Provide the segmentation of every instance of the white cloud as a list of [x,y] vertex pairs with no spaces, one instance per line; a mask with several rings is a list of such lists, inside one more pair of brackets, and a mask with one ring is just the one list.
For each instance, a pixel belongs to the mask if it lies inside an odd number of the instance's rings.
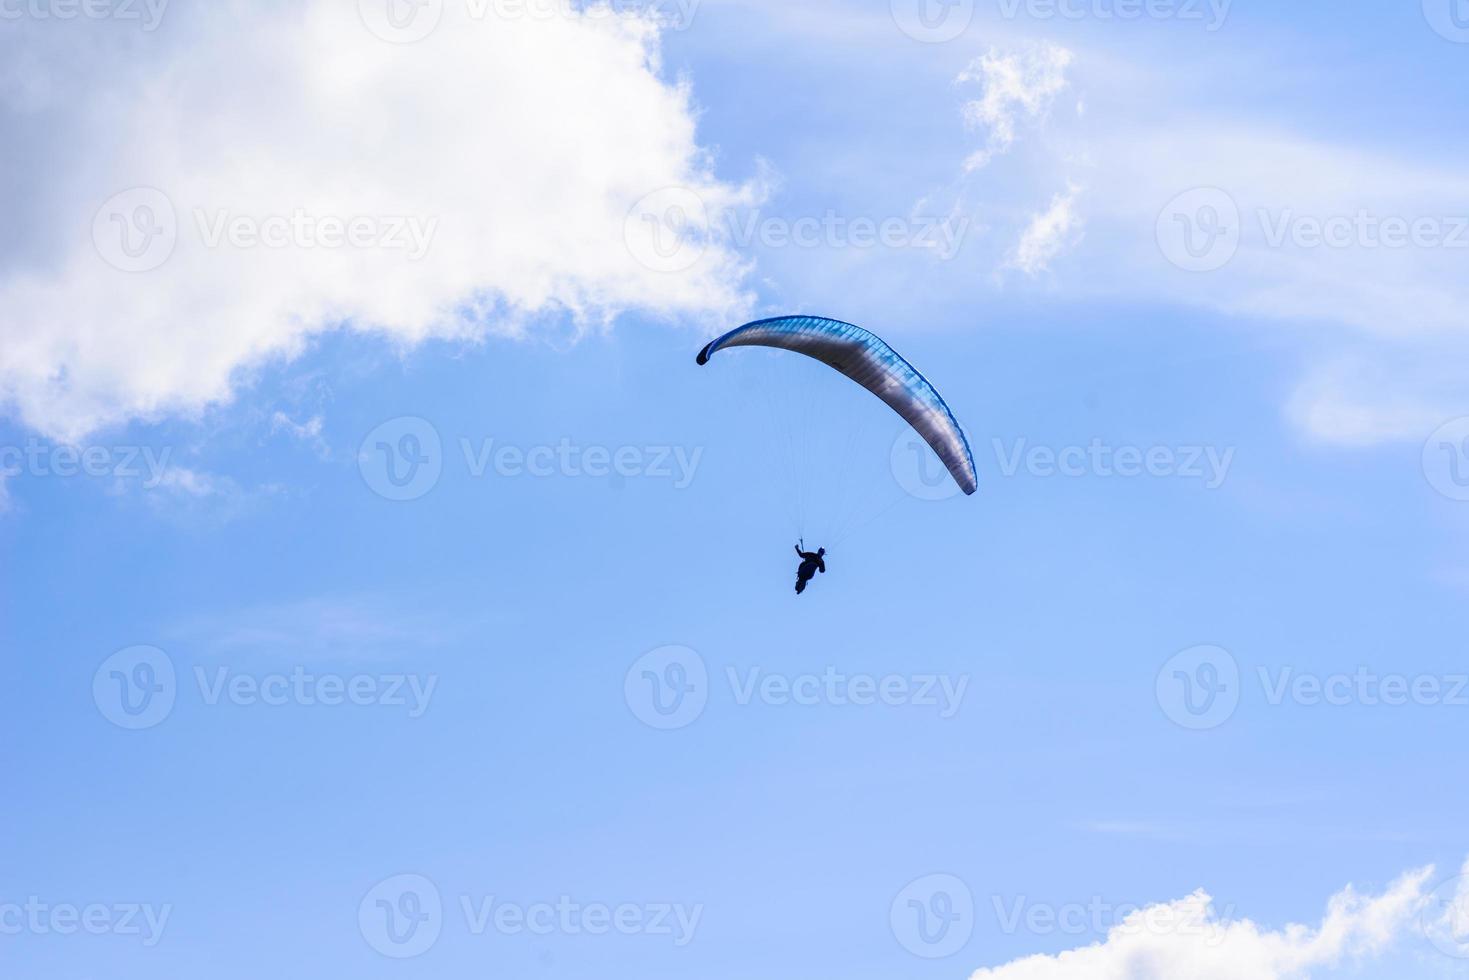
[[323,436],[324,420],[322,416],[315,415],[302,422],[297,422],[284,412],[279,410],[274,412],[271,418],[271,428],[273,432],[283,431],[299,442],[307,444],[320,459],[326,460],[331,458],[331,449]]
[[229,478],[179,466],[170,466],[164,471],[155,488],[186,497],[199,498],[238,496],[240,490],[237,483]]
[[1469,381],[1457,367],[1465,362],[1463,346],[1445,344],[1441,350],[1405,351],[1393,345],[1349,352],[1320,360],[1297,385],[1287,406],[1287,415],[1300,430],[1318,441],[1352,447],[1363,447],[1393,441],[1422,441],[1445,422],[1469,412]]
[[106,492],[112,497],[142,505],[158,517],[189,525],[218,525],[249,515],[273,500],[288,495],[290,491],[283,484],[271,482],[244,484],[233,477],[174,462],[173,447],[164,447],[161,452],[151,447],[143,447],[136,457],[128,446],[127,454],[106,484]]
[[981,96],[964,104],[963,111],[966,123],[987,130],[986,147],[971,155],[966,162],[966,172],[984,168],[995,156],[1008,152],[1017,141],[1020,124],[1043,122],[1054,100],[1067,87],[1066,70],[1074,58],[1071,51],[1050,43],[1041,43],[1009,51],[993,48],[972,62],[957,78],[959,84],[975,83],[983,88]]
[[1426,937],[1440,951],[1458,960],[1469,960],[1469,861],[1465,861],[1458,877],[1440,884],[1427,901],[1422,918]]
[[[439,28],[413,45],[385,43],[364,27],[355,2],[222,3],[171,6],[155,34],[78,20],[62,31],[33,19],[11,22],[0,44],[0,125],[14,178],[4,201],[14,235],[0,257],[0,398],[29,426],[66,440],[129,418],[193,412],[227,399],[252,367],[297,353],[314,333],[343,326],[382,334],[396,341],[524,333],[539,316],[567,317],[590,329],[631,308],[662,316],[735,313],[745,305],[741,263],[719,242],[705,242],[698,263],[674,273],[652,270],[635,258],[624,239],[624,221],[637,200],[663,187],[684,187],[712,211],[727,206],[744,192],[714,178],[708,154],[698,145],[690,90],[659,77],[657,27],[639,16],[593,13],[472,19],[473,5],[445,4]],[[333,233],[305,220],[358,218],[362,241],[411,240],[412,248],[321,246]],[[284,248],[208,243],[231,220],[243,231],[275,218]],[[144,226],[177,230],[171,254],[165,236],[143,237]],[[130,223],[132,247],[154,244],[138,258],[120,251]],[[98,211],[120,193],[115,211]]]
[[[1121,132],[1114,129],[1090,141],[1098,185],[1089,197],[1098,220],[1109,222],[1107,250],[1127,243],[1129,260],[1158,271],[1146,287],[1163,286],[1170,294],[1231,313],[1350,326],[1365,336],[1405,340],[1464,328],[1469,288],[1461,273],[1469,248],[1469,178],[1453,169],[1222,120],[1181,126],[1176,120],[1159,130]],[[1204,275],[1174,271],[1158,241],[1157,218],[1181,194],[1199,189],[1217,189],[1237,213],[1224,216],[1239,229],[1239,247],[1216,270]],[[1426,243],[1439,233],[1443,244],[1399,244],[1383,235],[1388,222],[1424,223]]]
[[[1169,72],[1118,62],[1113,53],[1085,52],[1037,61],[1053,69],[1026,69],[1028,63],[992,53],[965,74],[989,79],[993,93],[965,110],[972,120],[993,119],[987,145],[970,161],[982,163],[1016,143],[1017,119],[1048,118],[1044,139],[1027,144],[1023,172],[967,180],[964,193],[997,223],[1017,228],[1018,244],[1002,264],[1031,274],[1049,267],[1058,251],[1074,248],[1073,258],[1052,285],[1074,295],[1193,308],[1271,328],[1292,327],[1313,346],[1312,360],[1284,408],[1288,419],[1312,440],[1348,446],[1423,439],[1447,418],[1469,414],[1469,382],[1452,369],[1469,345],[1469,279],[1462,274],[1469,255],[1469,179],[1453,159],[1306,135],[1286,125],[1216,109],[1199,88],[1179,89]],[[1086,195],[1055,199],[1047,211],[1016,214],[1012,201],[1030,199],[1042,180],[1082,184]],[[1068,84],[1085,87],[1085,112],[1052,116],[1049,104]],[[1147,112],[1138,112],[1138,92],[1147,92]],[[1264,62],[1249,70],[1269,72]]]
[[1054,955],[1038,955],[974,973],[971,980],[1155,980],[1162,977],[1195,980],[1303,980],[1314,972],[1346,964],[1362,964],[1389,951],[1402,940],[1413,935],[1421,944],[1420,914],[1429,916],[1430,925],[1446,913],[1432,909],[1425,914],[1433,868],[1406,873],[1379,896],[1362,895],[1350,886],[1332,898],[1320,923],[1315,928],[1293,924],[1274,931],[1245,919],[1228,921],[1217,913],[1209,896],[1201,891],[1186,898],[1136,911],[1110,930],[1104,942]]
[[276,482],[246,486],[231,477],[168,462],[157,481],[116,480],[111,491],[118,495],[129,495],[142,502],[159,516],[178,522],[217,524],[232,521],[248,515],[272,499],[287,495],[287,489]]
[[[1317,441],[1347,445],[1423,439],[1444,419],[1469,412],[1469,382],[1444,367],[1461,359],[1469,320],[1469,281],[1462,272],[1469,255],[1469,179],[1452,169],[1239,125],[1175,127],[1170,133],[1116,134],[1095,144],[1096,169],[1089,175],[1087,259],[1069,266],[1086,270],[1075,286],[1112,295],[1123,291],[1251,320],[1296,326],[1316,347],[1313,360],[1287,405],[1287,416]],[[1165,221],[1172,201],[1201,187],[1225,192],[1223,213],[1238,237],[1201,273],[1174,266],[1180,242],[1161,245],[1160,214]],[[1382,237],[1390,222],[1428,232],[1420,243],[1395,244]],[[1203,244],[1209,231],[1192,215],[1173,216]],[[1185,160],[1175,151],[1179,145],[1190,147]]]
[[1006,266],[1023,272],[1034,277],[1047,270],[1054,259],[1081,239],[1083,223],[1076,206],[1081,189],[1072,184],[1066,191],[1055,195],[1048,210],[1034,216],[1007,261]]

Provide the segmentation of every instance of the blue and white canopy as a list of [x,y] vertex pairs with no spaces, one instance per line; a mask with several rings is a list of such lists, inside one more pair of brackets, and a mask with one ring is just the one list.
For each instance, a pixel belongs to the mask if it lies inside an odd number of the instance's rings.
[[938,456],[963,491],[968,495],[977,492],[976,468],[966,436],[945,401],[923,375],[875,334],[847,322],[812,316],[785,316],[752,322],[727,333],[705,346],[696,359],[703,366],[713,354],[728,347],[757,346],[794,351],[825,363],[876,395],[912,426]]

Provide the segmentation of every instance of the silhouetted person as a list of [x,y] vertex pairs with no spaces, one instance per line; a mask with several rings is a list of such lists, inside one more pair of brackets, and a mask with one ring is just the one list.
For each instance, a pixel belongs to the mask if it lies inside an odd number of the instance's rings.
[[818,571],[822,573],[826,571],[824,561],[825,549],[821,548],[815,553],[803,551],[799,542],[795,549],[797,554],[802,560],[798,570],[795,590],[798,595],[804,592],[808,583]]

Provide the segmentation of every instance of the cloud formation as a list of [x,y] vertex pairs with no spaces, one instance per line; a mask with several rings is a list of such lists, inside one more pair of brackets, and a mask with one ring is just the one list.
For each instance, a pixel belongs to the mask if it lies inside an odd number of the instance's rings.
[[[984,84],[984,96],[963,106],[967,120],[986,129],[985,145],[969,157],[965,195],[1016,230],[1019,242],[1000,264],[1033,275],[1050,268],[1056,254],[1075,246],[1065,277],[1051,285],[1074,295],[1190,308],[1273,327],[1290,326],[1313,348],[1306,370],[1284,408],[1287,418],[1314,441],[1349,446],[1423,439],[1445,420],[1469,412],[1469,380],[1453,368],[1469,350],[1469,280],[1462,274],[1469,251],[1469,178],[1447,158],[1306,135],[1280,123],[1228,112],[1151,66],[1119,62],[1114,53],[1043,48],[1005,53],[992,49],[959,79]],[[1014,200],[1029,200],[1043,180],[1067,185],[1046,209],[1016,217]],[[1086,90],[1086,112],[1052,113],[1056,94],[1078,85]],[[1016,167],[973,173],[1005,152],[1017,155]],[[1042,138],[1019,145],[1023,122]],[[1146,111],[1139,111],[1138,92],[1148,92]]]
[[1051,262],[1065,250],[1075,245],[1081,238],[1083,223],[1077,209],[1077,201],[1082,189],[1072,184],[1066,191],[1055,195],[1049,208],[1033,217],[1006,263],[1006,267],[1018,270],[1030,276],[1037,276],[1049,268]]
[[1289,925],[1274,931],[1247,920],[1226,921],[1216,914],[1210,896],[1200,891],[1184,899],[1139,910],[1111,929],[1105,941],[1080,949],[1019,959],[1003,966],[975,971],[970,980],[1152,980],[1163,977],[1197,980],[1284,980],[1308,977],[1313,971],[1348,964],[1360,964],[1384,954],[1407,937],[1418,933],[1421,919],[1431,930],[1447,913],[1429,904],[1432,867],[1406,873],[1379,895],[1364,895],[1349,886],[1331,899],[1319,926]]
[[1055,44],[1042,43],[1005,51],[993,48],[972,62],[956,79],[958,84],[976,84],[982,88],[981,97],[965,102],[962,113],[968,125],[986,130],[986,146],[970,155],[964,167],[969,172],[983,168],[997,156],[1009,152],[1016,142],[1021,125],[1042,123],[1055,99],[1067,86],[1066,72],[1073,59],[1072,52]]
[[192,412],[226,400],[251,369],[298,353],[315,333],[341,328],[376,332],[396,342],[523,334],[548,315],[594,329],[629,309],[667,317],[738,310],[745,304],[741,263],[718,242],[703,242],[695,262],[671,272],[652,267],[629,247],[629,211],[646,194],[677,186],[714,211],[742,193],[717,179],[697,139],[690,90],[659,76],[659,27],[649,18],[603,11],[474,15],[476,5],[447,4],[435,29],[410,44],[359,17],[358,4],[313,0],[297,4],[223,2],[170,7],[154,32],[112,22],[14,20],[0,41],[0,128],[13,138],[2,152],[16,178],[4,194],[15,237],[0,253],[0,402],[29,426],[63,440],[133,418]]
[[[1469,283],[1461,273],[1469,250],[1469,181],[1452,169],[1223,121],[1153,132],[1114,132],[1093,143],[1096,166],[1089,176],[1089,280],[1076,285],[1112,293],[1123,289],[1236,317],[1296,326],[1312,339],[1315,354],[1288,405],[1287,417],[1318,442],[1360,446],[1399,439],[1421,440],[1441,422],[1469,408],[1469,383],[1444,365],[1462,360],[1469,320]],[[1191,148],[1186,160],[1171,150],[1181,144]]]

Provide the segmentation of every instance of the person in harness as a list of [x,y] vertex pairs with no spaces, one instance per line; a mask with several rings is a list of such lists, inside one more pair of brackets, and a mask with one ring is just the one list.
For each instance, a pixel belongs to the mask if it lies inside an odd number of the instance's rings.
[[826,569],[824,561],[825,549],[821,548],[815,553],[803,551],[803,540],[795,548],[797,554],[802,560],[798,569],[795,590],[798,595],[804,592],[808,583],[818,572],[825,573]]

